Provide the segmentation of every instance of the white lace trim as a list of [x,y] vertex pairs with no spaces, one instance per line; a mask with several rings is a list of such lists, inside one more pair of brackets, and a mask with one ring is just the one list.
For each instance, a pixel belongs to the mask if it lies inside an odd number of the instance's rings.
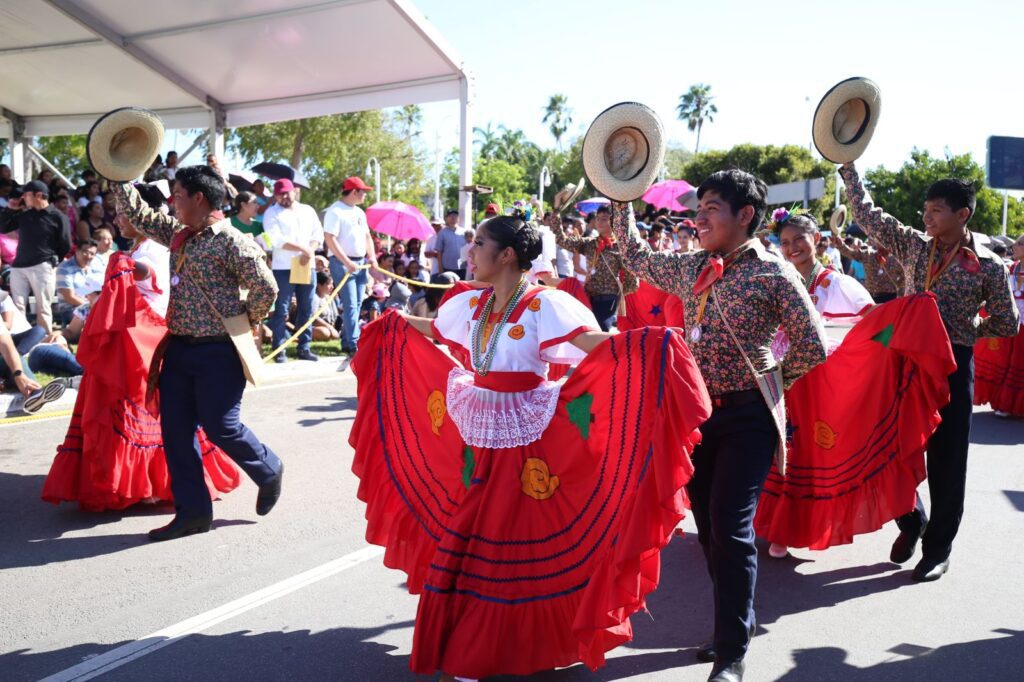
[[547,427],[556,409],[561,386],[560,382],[544,381],[535,389],[512,393],[499,392],[475,386],[474,372],[460,368],[453,368],[449,375],[446,398],[448,414],[459,430],[465,443],[472,446],[491,448],[507,448],[526,445],[539,439]]

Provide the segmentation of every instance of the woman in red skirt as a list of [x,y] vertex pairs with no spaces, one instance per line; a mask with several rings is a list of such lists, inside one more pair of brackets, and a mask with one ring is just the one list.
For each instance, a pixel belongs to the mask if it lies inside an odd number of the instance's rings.
[[[480,225],[470,253],[477,277],[492,288],[460,292],[443,303],[435,321],[389,313],[364,330],[353,366],[358,379],[358,409],[351,434],[360,498],[367,503],[367,541],[386,547],[384,565],[407,572],[409,592],[420,595],[410,667],[416,673],[473,679],[502,674],[524,675],[581,661],[595,669],[603,664],[605,652],[632,638],[629,618],[659,582],[660,551],[685,513],[685,486],[693,470],[688,458],[711,406],[694,361],[678,333],[660,327],[613,335],[599,332],[593,313],[565,292],[529,285],[523,275],[542,248],[537,230],[515,217],[496,217]],[[469,354],[465,369],[428,341],[430,337]],[[548,363],[578,365],[568,381],[548,380]]]
[[[109,260],[101,293],[89,312],[76,355],[84,370],[70,424],[64,441],[59,447],[43,487],[42,498],[49,502],[76,501],[86,511],[122,509],[142,501],[172,501],[172,497],[161,435],[159,411],[147,405],[147,382],[153,354],[168,332],[165,322],[168,250],[136,233],[130,224],[120,224],[125,236],[136,239],[130,254],[116,251]],[[203,455],[206,482],[212,497],[232,490],[240,484],[239,472],[231,460],[208,440],[200,428],[196,433]]]
[[978,405],[991,404],[996,416],[1001,418],[1024,417],[1024,235],[1018,237],[1013,246],[1014,262],[1009,272],[1010,285],[1021,319],[1020,333],[1014,338],[982,338],[975,345],[975,362],[976,374],[974,403]]
[[[819,265],[813,258],[819,234],[814,218],[780,209],[773,213],[770,229],[779,236],[783,254],[803,277],[817,311],[827,321],[857,322],[839,344],[831,344],[828,359],[796,382],[786,394],[789,433],[787,470],[784,476],[773,466],[766,480],[755,520],[755,532],[770,541],[770,556],[784,558],[792,546],[818,550],[852,542],[854,536],[872,531],[914,508],[917,485],[925,478],[924,447],[939,421],[939,409],[950,400],[946,379],[955,367],[951,348],[933,297],[927,294],[901,298],[874,308],[869,293],[852,278]],[[783,338],[773,345],[773,351],[781,355],[788,344]]]

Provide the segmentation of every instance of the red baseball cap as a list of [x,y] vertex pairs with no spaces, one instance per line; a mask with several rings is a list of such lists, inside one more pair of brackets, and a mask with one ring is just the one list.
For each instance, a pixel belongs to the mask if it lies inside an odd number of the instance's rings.
[[343,184],[343,191],[358,190],[373,191],[373,187],[367,186],[362,179],[356,176],[353,176],[346,179]]
[[500,214],[500,207],[495,203],[489,203],[486,208],[484,212],[486,214]]
[[274,194],[279,194],[291,191],[295,189],[294,183],[290,179],[282,178],[275,181],[273,189]]

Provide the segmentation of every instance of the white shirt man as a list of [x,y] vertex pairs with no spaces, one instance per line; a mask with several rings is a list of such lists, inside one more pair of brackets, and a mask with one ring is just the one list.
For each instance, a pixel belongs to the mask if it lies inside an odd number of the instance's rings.
[[[302,256],[305,250],[314,251],[324,242],[324,231],[316,212],[311,206],[300,203],[293,198],[294,186],[291,181],[285,180],[283,185],[280,179],[275,185],[275,195],[279,197],[286,196],[286,199],[279,198],[277,203],[264,213],[264,230],[268,235],[273,248],[271,270],[291,270],[293,258]],[[278,192],[278,185],[281,185],[282,191]]]

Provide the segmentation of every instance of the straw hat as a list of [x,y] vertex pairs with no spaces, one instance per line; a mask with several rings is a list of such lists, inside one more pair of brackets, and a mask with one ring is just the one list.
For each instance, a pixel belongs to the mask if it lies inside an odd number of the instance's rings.
[[820,101],[813,118],[813,141],[820,154],[827,160],[840,164],[854,161],[861,156],[867,147],[877,124],[881,108],[881,98],[878,86],[870,80],[862,77],[855,77],[843,81],[832,87]]
[[159,117],[153,112],[143,108],[127,107],[111,111],[99,118],[89,132],[87,144],[87,156],[91,167],[108,180],[119,182],[128,182],[140,177],[150,166],[162,147],[164,127]]
[[845,225],[847,220],[847,210],[845,205],[841,205],[835,209],[830,219],[830,228],[833,233],[838,236],[841,230]]
[[623,102],[608,108],[593,121],[585,137],[582,149],[582,157],[585,174],[591,185],[602,194],[615,201],[628,202],[640,197],[655,180],[663,164],[665,152],[664,130],[660,120],[651,108],[635,102]]
[[581,195],[586,185],[584,178],[580,178],[577,183],[569,183],[560,191],[556,193],[553,199],[553,207],[556,212],[562,213],[569,209]]

